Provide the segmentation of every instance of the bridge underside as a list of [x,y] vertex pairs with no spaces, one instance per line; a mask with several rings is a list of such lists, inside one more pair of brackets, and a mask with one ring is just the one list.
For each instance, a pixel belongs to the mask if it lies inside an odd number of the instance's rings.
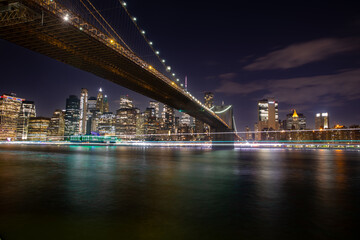
[[105,44],[94,38],[78,28],[66,22],[51,12],[30,1],[22,2],[30,9],[32,14],[28,14],[27,19],[16,18],[0,22],[0,38],[34,51],[75,67],[94,74],[100,77],[111,81],[122,86],[175,108],[181,110],[198,119],[208,124],[219,131],[225,130],[229,130],[226,125],[182,93],[171,86],[148,71]]

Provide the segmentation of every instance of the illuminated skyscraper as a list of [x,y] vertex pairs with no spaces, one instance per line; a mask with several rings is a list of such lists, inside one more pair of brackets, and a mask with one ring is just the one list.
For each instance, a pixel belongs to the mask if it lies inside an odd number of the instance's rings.
[[79,126],[79,134],[84,135],[86,134],[87,113],[88,101],[88,90],[84,88],[81,89],[80,102],[80,107]]
[[191,124],[191,119],[190,115],[189,115],[185,113],[183,113],[180,120],[180,125],[185,126],[190,126]]
[[117,109],[116,118],[116,135],[120,135],[120,138],[125,139],[132,139],[135,137],[136,133],[137,113],[137,109],[135,108],[123,108],[118,110]]
[[286,129],[289,130],[302,130],[306,129],[306,118],[303,114],[295,112],[297,111],[295,110],[293,110],[293,112],[289,114],[287,114],[286,125]]
[[59,141],[64,139],[65,127],[65,121],[64,116],[65,118],[65,112],[61,110],[55,110],[50,120],[48,132],[48,139],[51,140]]
[[[278,102],[273,99],[265,99],[258,101],[258,122],[255,126],[255,131],[279,130],[280,128],[278,113]],[[260,132],[254,135],[256,140],[261,140],[262,136]]]
[[100,88],[97,96],[96,108],[98,112],[103,113],[104,111],[104,99],[103,92],[102,88]]
[[134,108],[133,102],[129,96],[127,95],[123,95],[125,96],[121,96],[120,99],[120,109],[125,109]]
[[116,133],[115,129],[116,117],[112,112],[107,112],[105,113],[104,113],[99,116],[98,125],[98,133],[102,136],[114,136]]
[[69,136],[78,134],[79,130],[79,126],[80,108],[80,101],[78,97],[74,95],[70,95],[68,99],[66,99],[66,103],[65,122],[65,136]]
[[329,114],[327,113],[317,113],[315,119],[315,128],[318,129],[328,129],[329,127]]
[[95,97],[92,97],[88,98],[87,117],[87,121],[86,134],[90,136],[91,132],[95,132],[97,131],[97,127],[98,117],[100,114],[100,113],[97,109],[97,98]]
[[1,96],[0,97],[0,140],[5,140],[9,139],[13,140],[16,138],[17,122],[18,124],[19,115],[22,103],[25,99],[19,98],[16,97],[15,94],[5,94]]
[[209,108],[212,108],[214,105],[214,94],[211,92],[205,92],[204,97],[204,105]]
[[39,117],[31,117],[29,121],[28,136],[28,140],[33,141],[47,141],[49,122],[50,124],[50,120],[49,118]]
[[109,112],[109,107],[108,98],[106,94],[104,97],[104,107],[103,111],[104,113]]
[[150,101],[149,106],[149,108],[153,108],[155,110],[155,114],[156,118],[159,118],[160,106],[159,102],[155,101]]
[[17,124],[17,140],[26,140],[28,135],[28,131],[29,121],[30,117],[36,117],[36,112],[35,105],[33,101],[23,101],[21,107],[19,116]]
[[[156,110],[153,108],[146,108],[145,112],[144,113],[144,133],[148,135],[155,134],[156,134],[159,129],[160,129],[159,122],[157,119],[156,114]],[[154,138],[154,136],[147,136],[146,139],[149,140],[153,140]]]
[[173,108],[169,106],[164,104],[163,109],[162,115],[163,123],[163,129],[166,130],[173,131],[174,129],[175,117],[174,108]]

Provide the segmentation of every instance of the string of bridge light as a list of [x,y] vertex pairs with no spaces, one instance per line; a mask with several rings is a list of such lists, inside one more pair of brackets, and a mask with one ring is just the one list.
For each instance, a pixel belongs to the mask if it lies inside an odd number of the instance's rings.
[[[136,17],[131,15],[127,8],[127,3],[124,1],[118,0],[122,6],[129,17],[132,21],[135,26],[141,34],[146,42],[147,42],[149,46],[155,54],[164,67],[165,67],[166,71],[170,72],[172,77],[174,77],[174,78],[176,82],[180,82],[180,78],[176,78],[176,75],[173,71],[171,74],[171,66],[166,65],[166,60],[160,57],[160,51],[155,49],[153,45],[155,44],[146,37],[146,32],[144,29],[140,28],[138,24],[137,23],[137,19]],[[184,86],[181,82],[180,86],[182,87]]]
[[[160,51],[155,49],[153,45],[155,44],[146,37],[146,33],[144,29],[140,28],[137,22],[138,19],[134,16],[131,15],[127,8],[127,3],[124,1],[118,0],[127,14],[143,37],[146,42],[147,42],[149,46],[163,65],[165,67],[166,71],[171,72],[171,66],[166,65],[166,60],[160,57]],[[185,93],[189,95],[189,97],[200,105],[204,108],[210,112],[214,114],[214,112],[209,108],[202,103],[189,92],[185,89],[184,88]],[[173,76],[176,81],[176,82],[180,82],[180,79],[175,77],[176,75],[174,72],[170,74]],[[184,87],[184,83],[180,83],[180,87]],[[149,66],[150,70],[153,67]]]

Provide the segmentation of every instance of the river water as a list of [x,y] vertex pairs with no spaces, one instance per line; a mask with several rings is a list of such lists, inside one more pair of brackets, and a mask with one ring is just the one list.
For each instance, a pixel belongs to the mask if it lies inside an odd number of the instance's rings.
[[0,145],[0,236],[1,240],[20,239],[167,239],[355,239],[360,227],[360,152],[339,150],[292,150],[270,149],[215,150],[188,148],[94,147],[84,146],[22,146]]

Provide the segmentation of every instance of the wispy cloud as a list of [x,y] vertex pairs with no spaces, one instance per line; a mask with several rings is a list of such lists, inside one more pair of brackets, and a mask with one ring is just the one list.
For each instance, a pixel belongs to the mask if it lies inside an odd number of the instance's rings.
[[309,77],[291,78],[287,79],[260,81],[244,84],[238,83],[231,81],[223,80],[221,86],[215,91],[224,93],[245,95],[259,92],[259,95],[265,93],[266,96],[273,96],[282,102],[295,105],[325,104],[334,106],[343,104],[346,101],[360,99],[360,69],[352,69],[329,75],[321,75]]
[[220,80],[233,80],[235,77],[236,79],[237,73],[231,72],[227,73],[225,73],[217,75],[209,76],[204,79],[211,80],[215,79]]
[[244,67],[245,70],[257,70],[280,69],[288,69],[298,67],[309,63],[318,61],[323,60],[327,58],[336,54],[347,52],[354,50],[359,48],[360,44],[360,38],[345,38],[341,39],[331,38],[325,38],[311,41],[303,43],[294,44],[286,47],[282,49],[271,52],[264,56],[258,58],[252,63]]

